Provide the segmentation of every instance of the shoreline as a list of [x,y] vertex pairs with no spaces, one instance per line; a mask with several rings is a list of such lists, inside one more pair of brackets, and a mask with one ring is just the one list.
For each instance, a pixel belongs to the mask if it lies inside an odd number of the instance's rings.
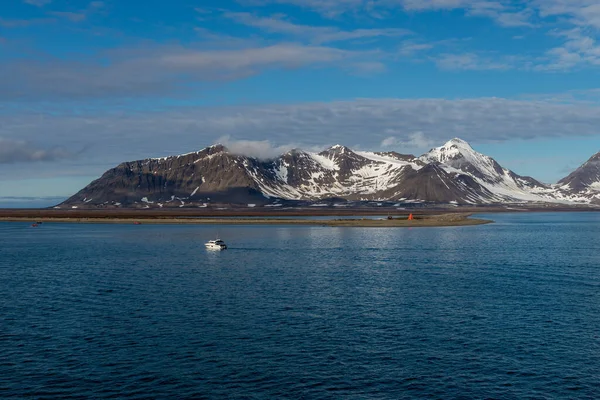
[[293,225],[316,226],[343,227],[433,227],[470,226],[488,224],[495,221],[476,218],[470,218],[473,213],[445,213],[443,214],[415,215],[415,219],[408,221],[407,216],[401,217],[395,216],[390,219],[374,219],[365,217],[361,219],[338,218],[326,220],[316,219],[300,219],[288,218],[282,219],[263,217],[265,218],[246,218],[242,217],[224,218],[214,217],[210,218],[190,218],[158,217],[150,218],[146,216],[121,218],[117,217],[37,217],[0,217],[0,222],[82,223],[111,224],[166,224],[189,225]]
[[15,208],[0,208],[0,220],[13,219],[95,219],[154,219],[205,218],[209,219],[232,218],[261,218],[284,217],[290,218],[325,217],[380,217],[391,216],[395,218],[406,218],[412,212],[414,216],[423,218],[445,214],[486,214],[509,213],[568,212],[600,212],[600,205],[593,207],[529,207],[463,206],[454,208],[442,207],[421,207],[409,208],[387,207],[355,207],[326,208],[302,207],[280,208],[236,208],[232,207],[212,208],[170,208],[148,209],[125,208],[105,209],[92,208],[88,209]]

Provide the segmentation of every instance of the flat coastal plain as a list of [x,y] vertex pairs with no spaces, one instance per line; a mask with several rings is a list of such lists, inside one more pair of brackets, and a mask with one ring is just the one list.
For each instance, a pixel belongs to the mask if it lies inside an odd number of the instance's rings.
[[461,212],[449,213],[414,213],[412,221],[408,219],[409,214],[403,215],[391,215],[387,218],[365,215],[361,218],[356,218],[357,213],[351,218],[344,218],[344,215],[337,215],[338,218],[324,219],[310,218],[322,216],[324,214],[308,214],[279,216],[275,219],[271,214],[251,215],[228,215],[222,214],[217,216],[207,215],[180,215],[167,213],[155,214],[147,214],[139,212],[129,214],[109,212],[105,213],[80,211],[75,214],[56,213],[48,212],[14,212],[0,213],[0,222],[82,223],[163,224],[209,224],[246,225],[304,225],[342,227],[433,227],[479,225],[494,222],[486,219],[470,218],[472,213]]

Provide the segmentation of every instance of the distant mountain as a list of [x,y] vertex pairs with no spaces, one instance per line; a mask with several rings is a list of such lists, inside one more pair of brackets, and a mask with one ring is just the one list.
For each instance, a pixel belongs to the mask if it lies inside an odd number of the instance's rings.
[[569,175],[558,182],[558,185],[562,191],[568,193],[574,198],[589,199],[594,203],[600,204],[600,152],[593,156],[581,166]]
[[376,152],[356,151],[341,145],[335,145],[319,153],[306,152],[296,148],[270,161],[230,153],[223,145],[214,145],[200,151],[172,157],[125,162],[108,171],[59,206],[67,208],[124,207],[152,208],[157,207],[205,207],[212,204],[223,204],[280,206],[284,201],[301,201],[313,203],[359,201],[389,201],[405,203],[475,204],[507,204],[529,202],[571,202],[588,203],[596,201],[600,179],[599,154],[593,157],[579,169],[556,185],[546,185],[532,178],[519,175],[501,166],[493,159],[476,151],[465,141],[455,138],[419,157],[393,152]]
[[551,187],[527,176],[521,176],[501,166],[492,158],[477,152],[464,140],[454,138],[442,146],[431,150],[419,158],[424,162],[439,163],[448,173],[454,173],[458,176],[465,175],[470,177],[489,191],[493,196],[480,200],[495,202],[534,201],[541,201],[550,196]]
[[100,206],[104,205],[149,207],[180,206],[210,201],[240,203],[246,203],[254,199],[265,200],[246,168],[247,159],[231,154],[221,145],[215,145],[198,152],[177,156],[128,162],[123,163],[105,173],[62,204],[73,207]]

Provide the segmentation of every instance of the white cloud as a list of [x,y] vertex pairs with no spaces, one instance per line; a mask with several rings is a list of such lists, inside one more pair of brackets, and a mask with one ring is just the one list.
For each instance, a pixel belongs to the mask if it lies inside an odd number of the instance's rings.
[[[521,57],[530,59],[520,64],[501,62],[491,58],[485,63],[468,61],[464,56],[478,52],[472,49],[468,50],[452,51],[457,55],[438,64],[445,68],[459,69],[491,69],[512,68],[533,69],[539,71],[566,71],[579,67],[596,67],[600,65],[600,45],[598,45],[600,24],[600,2],[596,0],[532,0],[522,1],[500,0],[275,0],[237,0],[250,1],[255,5],[275,4],[288,4],[309,9],[336,20],[343,15],[363,18],[367,16],[383,20],[397,13],[398,9],[410,13],[437,12],[449,10],[462,10],[466,17],[489,18],[499,25],[508,28],[531,28],[535,33],[540,32],[559,38],[562,42],[536,54]],[[579,31],[578,38],[554,34],[558,32]],[[408,46],[404,51],[400,49],[399,54],[406,56],[414,54]]]
[[20,112],[0,114],[0,134],[7,139],[36,143],[42,141],[66,148],[86,148],[85,162],[69,170],[86,171],[95,175],[122,161],[184,153],[200,149],[214,143],[216,139],[226,137],[240,148],[239,139],[257,154],[270,155],[292,147],[310,148],[322,146],[329,143],[338,143],[375,150],[392,135],[397,143],[424,146],[429,142],[442,143],[453,137],[459,137],[475,143],[524,139],[599,135],[600,131],[600,108],[598,104],[579,103],[567,104],[550,101],[532,101],[495,98],[478,98],[457,100],[429,99],[359,99],[351,101],[236,107],[189,107],[146,112],[133,110],[116,113],[100,112],[67,115],[49,110],[44,113],[31,114]]
[[258,17],[249,13],[234,13],[230,12],[222,15],[239,23],[257,28],[267,32],[291,35],[300,38],[304,38],[313,43],[327,43],[378,37],[396,37],[411,34],[409,30],[398,28],[343,30],[339,28],[331,26],[316,26],[295,24],[280,17]]
[[405,9],[410,10],[418,10],[416,11],[429,10],[452,9],[465,7],[469,4],[469,0],[404,0],[397,3],[401,3]]
[[483,2],[470,8],[467,15],[486,17],[490,18],[500,25],[506,27],[536,27],[531,21],[534,11],[528,8],[520,9],[511,9],[501,5],[500,3],[492,2]]
[[42,18],[20,19],[10,19],[0,18],[0,26],[7,28],[24,28],[36,25],[51,23],[55,22],[55,20],[50,18]]
[[442,69],[453,70],[503,70],[512,67],[509,63],[500,61],[500,62],[494,60],[490,58],[485,58],[473,53],[453,54],[445,53],[433,58],[435,61],[438,67]]
[[561,46],[550,49],[546,54],[549,59],[548,63],[540,64],[537,68],[541,70],[566,70],[579,65],[600,65],[600,45],[595,38],[583,32],[581,28],[575,28],[570,30],[557,32],[554,35],[565,38],[565,42]]
[[[384,139],[381,143],[381,147],[388,148],[392,147],[397,148],[420,149],[425,149],[434,146],[437,142],[426,137],[423,132],[418,131],[409,134],[405,136],[390,136]],[[388,130],[387,133],[401,134],[393,130]]]
[[537,101],[551,103],[574,104],[574,103],[594,105],[600,105],[600,89],[588,89],[586,90],[573,90],[565,92],[551,93],[546,93],[524,94],[519,96],[519,98],[532,101]]
[[228,135],[218,138],[217,142],[225,146],[231,153],[243,155],[260,159],[272,159],[298,146],[293,144],[283,145],[275,145],[268,140],[237,140]]
[[409,12],[421,12],[463,9],[468,16],[491,18],[501,26],[510,27],[534,27],[539,26],[540,20],[551,18],[559,18],[573,25],[600,28],[600,3],[596,0],[530,0],[521,2],[508,0],[357,0],[255,0],[250,3],[254,5],[279,4],[289,4],[314,10],[326,16],[335,17],[346,13],[361,14],[372,13],[378,16],[385,15],[384,10],[393,10],[400,8]]
[[398,51],[400,55],[407,56],[412,56],[420,52],[424,52],[430,50],[434,47],[435,43],[423,43],[412,41],[404,41],[400,46]]
[[77,23],[82,22],[86,20],[91,16],[96,13],[101,12],[105,5],[104,1],[91,1],[86,8],[78,11],[53,11],[49,12],[49,14],[59,18],[68,20],[72,22]]
[[410,11],[452,10],[453,9],[464,9],[469,16],[482,17],[487,17],[493,20],[502,26],[509,27],[531,27],[535,26],[530,20],[534,13],[532,9],[524,5],[520,5],[516,2],[485,0],[405,0],[401,2],[405,10]]
[[578,26],[586,26],[600,28],[600,5],[597,0],[534,0],[533,4],[539,11],[540,16],[545,18],[550,17],[569,18],[569,22]]
[[48,4],[52,2],[54,0],[23,0],[24,3],[32,5],[39,7],[41,7]]
[[[316,11],[327,17],[336,18],[342,14],[349,13],[360,15],[370,15],[380,19],[387,11],[396,9],[400,7],[409,12],[419,12],[464,9],[467,15],[484,17],[488,17],[496,21],[500,26],[515,27],[521,26],[530,27],[535,26],[530,20],[534,12],[528,3],[519,3],[506,0],[381,0],[377,1],[369,0],[264,0],[260,1],[249,1],[251,5],[278,4],[290,4]],[[550,2],[559,0],[545,0]]]
[[70,12],[54,11],[49,13],[49,14],[57,17],[66,19],[72,22],[81,22],[87,19],[87,14],[83,12]]
[[[501,70],[513,68],[543,71],[564,71],[580,66],[600,66],[600,46],[597,42],[597,32],[586,29],[600,21],[600,7],[595,0],[532,0],[526,3],[517,3],[506,0],[299,0],[252,0],[264,4],[270,2],[293,4],[333,15],[348,12],[401,9],[412,13],[436,10],[461,9],[469,16],[490,18],[502,25],[511,27],[538,26],[541,19],[551,20],[571,28],[554,31],[559,43],[539,55],[509,56],[491,51],[484,53],[462,47],[440,50],[436,42],[415,38],[398,42],[396,49],[385,48],[370,51],[348,50],[348,41],[398,37],[410,34],[407,30],[400,28],[343,29],[337,26],[310,26],[295,23],[278,15],[267,18],[244,12],[217,12],[240,23],[255,27],[263,31],[286,35],[287,39],[303,43],[283,42],[275,44],[264,38],[229,37],[197,28],[204,39],[199,46],[152,45],[139,49],[132,47],[75,59],[18,60],[5,58],[0,63],[0,100],[31,99],[135,97],[178,94],[195,89],[202,83],[243,79],[271,69],[294,69],[310,67],[333,67],[354,74],[371,74],[384,71],[401,58],[409,58],[415,61],[427,60],[446,70]],[[103,3],[95,0],[84,10],[76,12],[57,11],[53,14],[77,23],[103,7]],[[0,18],[0,26],[20,28],[56,19],[8,20]],[[346,47],[333,46],[342,42]]]
[[237,0],[242,4],[255,6],[259,5],[274,4],[290,4],[309,9],[314,10],[328,17],[336,17],[349,11],[357,11],[367,9],[369,8],[369,0]]
[[[20,98],[93,98],[168,94],[183,90],[196,83],[238,79],[253,75],[270,68],[296,68],[308,66],[329,66],[346,67],[369,57],[371,62],[374,56],[373,52],[359,52],[321,46],[307,46],[289,43],[282,43],[277,45],[223,50],[213,50],[186,48],[178,46],[152,47],[145,49],[123,49],[85,61],[13,61],[0,64],[0,99],[14,100]],[[101,56],[110,56],[113,62],[106,64]]]

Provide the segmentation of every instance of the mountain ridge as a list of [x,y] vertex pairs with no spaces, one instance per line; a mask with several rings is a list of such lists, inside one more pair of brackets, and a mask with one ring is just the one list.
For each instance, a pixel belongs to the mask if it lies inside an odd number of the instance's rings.
[[338,144],[317,153],[293,149],[277,157],[265,160],[232,153],[223,144],[216,144],[195,152],[178,155],[125,162],[107,171],[56,208],[130,207],[139,208],[170,207],[206,207],[213,204],[236,204],[266,206],[279,206],[286,201],[300,201],[316,203],[335,198],[340,202],[388,201],[403,203],[427,203],[467,205],[534,203],[555,203],[600,204],[600,153],[596,154],[578,169],[554,185],[544,184],[531,177],[519,175],[501,165],[494,159],[476,151],[465,140],[453,138],[441,146],[433,148],[421,156],[391,152],[356,151]]
[[580,191],[585,190],[592,186],[595,186],[595,190],[600,190],[600,151],[594,155],[578,168],[566,177],[558,181],[558,185],[562,186],[566,190]]

